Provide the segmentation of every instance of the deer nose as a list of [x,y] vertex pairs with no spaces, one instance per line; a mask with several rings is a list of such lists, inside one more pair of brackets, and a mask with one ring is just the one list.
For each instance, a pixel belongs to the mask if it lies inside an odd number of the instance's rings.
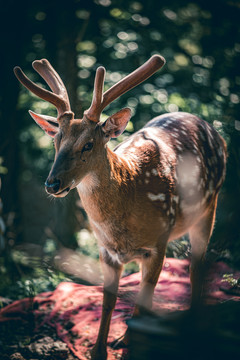
[[51,180],[53,181],[49,180],[46,180],[45,184],[45,188],[48,193],[50,194],[54,194],[58,192],[60,188],[60,182],[61,184],[60,180],[56,179]]

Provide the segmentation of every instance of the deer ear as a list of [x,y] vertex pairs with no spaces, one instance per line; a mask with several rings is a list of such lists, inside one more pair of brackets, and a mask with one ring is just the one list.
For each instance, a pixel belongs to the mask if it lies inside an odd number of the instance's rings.
[[131,116],[131,111],[129,108],[125,108],[112,115],[103,123],[102,128],[103,131],[105,135],[105,137],[110,138],[115,138],[121,134],[125,129],[129,120],[130,120]]
[[58,131],[59,127],[57,119],[53,117],[45,115],[40,115],[35,113],[30,110],[29,109],[29,113],[34,120],[45,132],[47,134],[52,137],[56,137],[55,136]]

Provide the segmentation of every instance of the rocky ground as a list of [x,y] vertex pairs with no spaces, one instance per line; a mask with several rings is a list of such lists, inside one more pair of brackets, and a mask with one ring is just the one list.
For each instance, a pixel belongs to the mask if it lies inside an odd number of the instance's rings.
[[58,338],[53,328],[47,325],[42,326],[41,333],[34,334],[33,329],[30,322],[25,323],[21,321],[10,321],[8,322],[0,322],[0,359],[3,360],[58,360],[74,360],[78,358],[72,354],[66,344]]

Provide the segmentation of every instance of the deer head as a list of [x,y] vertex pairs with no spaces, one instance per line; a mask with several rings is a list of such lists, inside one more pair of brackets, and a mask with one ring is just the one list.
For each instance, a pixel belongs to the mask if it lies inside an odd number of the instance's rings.
[[131,112],[129,108],[125,108],[112,115],[104,122],[100,122],[100,115],[107,105],[126,92],[136,86],[149,77],[164,65],[165,59],[158,55],[154,55],[149,60],[136,70],[121,80],[103,93],[105,70],[103,67],[98,67],[96,72],[92,102],[90,108],[85,111],[82,119],[75,119],[74,114],[71,109],[67,91],[60,77],[50,64],[46,59],[33,61],[33,68],[39,73],[49,86],[52,91],[41,88],[30,80],[18,66],[14,68],[15,75],[24,86],[39,97],[51,103],[56,107],[58,114],[57,118],[37,114],[31,111],[29,113],[35,121],[49,136],[53,137],[56,151],[54,163],[45,184],[46,191],[56,197],[63,197],[67,195],[69,191],[78,185],[84,177],[96,167],[98,160],[104,152],[106,144],[110,139],[119,136],[124,130],[131,116]]

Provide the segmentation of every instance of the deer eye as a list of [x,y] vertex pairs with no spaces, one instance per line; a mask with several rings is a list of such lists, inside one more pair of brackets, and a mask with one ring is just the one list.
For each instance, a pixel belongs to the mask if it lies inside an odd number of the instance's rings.
[[82,150],[82,152],[88,151],[92,150],[93,146],[93,142],[89,142],[85,144]]

